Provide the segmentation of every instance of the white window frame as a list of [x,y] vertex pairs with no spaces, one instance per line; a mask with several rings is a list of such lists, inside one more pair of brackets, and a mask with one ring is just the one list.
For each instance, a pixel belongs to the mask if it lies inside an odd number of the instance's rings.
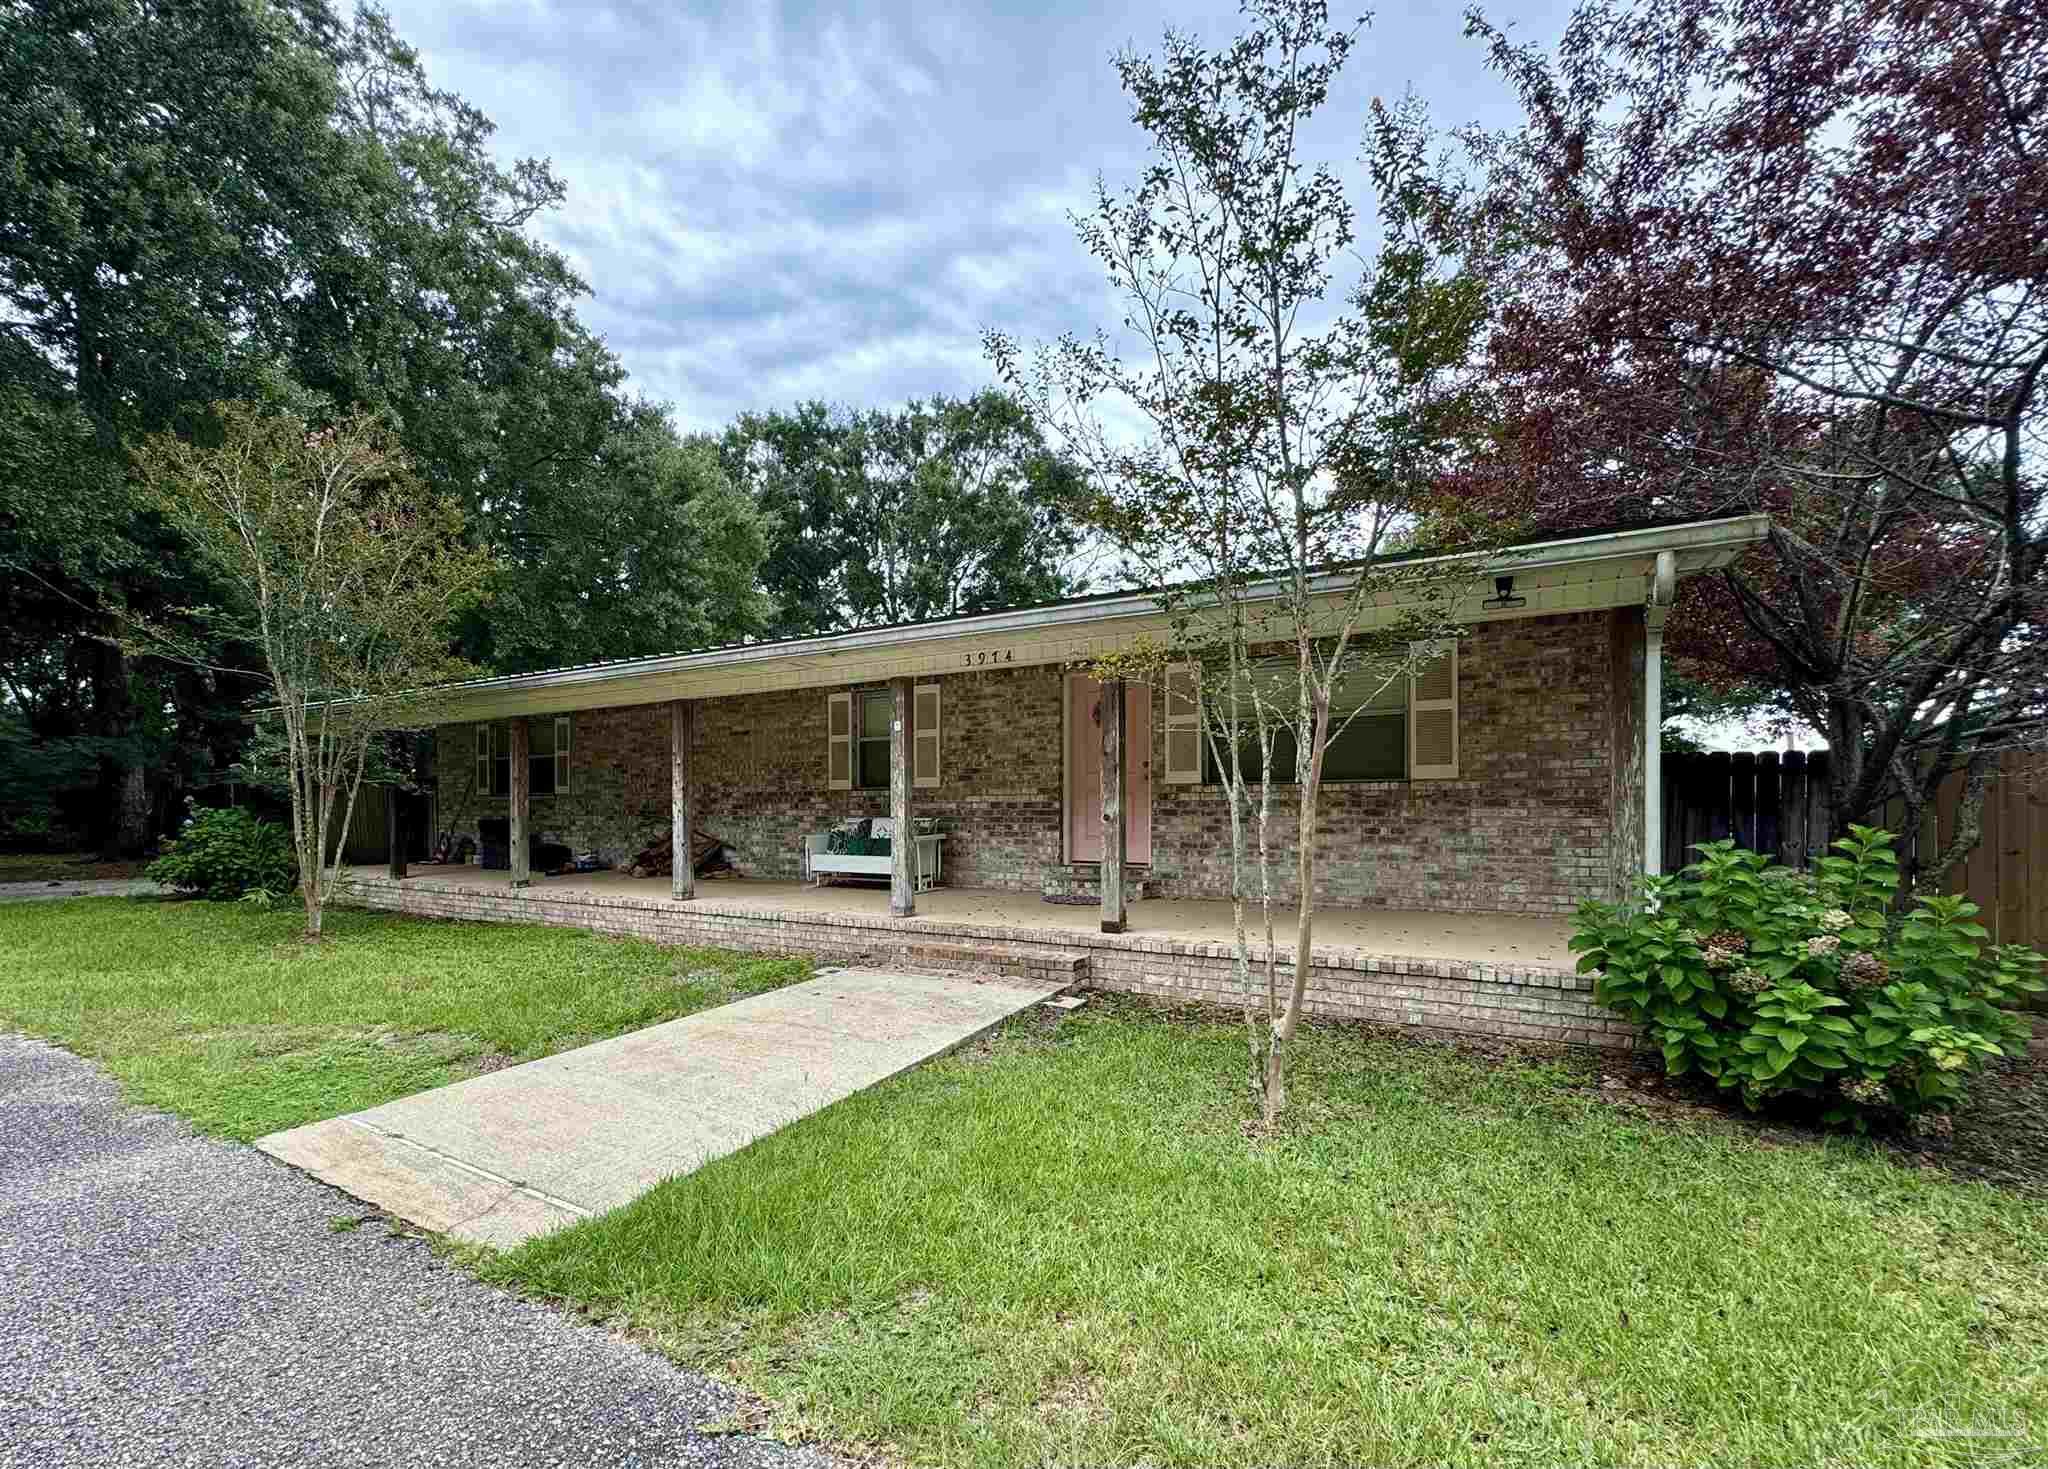
[[861,781],[861,758],[864,746],[883,741],[884,736],[870,736],[865,733],[865,709],[871,701],[881,701],[890,707],[891,734],[885,738],[893,743],[894,712],[893,707],[893,689],[868,687],[854,690],[850,694],[853,719],[850,726],[851,752],[850,778],[854,789],[888,792],[890,788],[888,777],[879,785],[864,785]]

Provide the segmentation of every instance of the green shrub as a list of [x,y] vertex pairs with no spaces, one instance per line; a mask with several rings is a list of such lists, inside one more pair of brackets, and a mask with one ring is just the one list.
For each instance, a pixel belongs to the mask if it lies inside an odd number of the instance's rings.
[[2020,946],[1987,946],[1975,905],[1957,896],[1920,897],[1903,916],[1889,911],[1899,874],[1892,833],[1858,825],[1806,876],[1724,841],[1700,845],[1700,860],[1673,877],[1646,879],[1643,903],[1582,905],[1572,941],[1581,972],[1596,975],[1595,998],[1643,1027],[1674,1075],[1699,1070],[1741,1093],[1751,1107],[1772,1094],[1798,1094],[1822,1101],[1829,1119],[1858,1125],[1891,1108],[1911,1116],[1921,1131],[1942,1132],[1966,1078],[1985,1059],[2024,1045],[2031,1023],[2013,1010],[2024,992],[2042,991],[2040,954]]
[[158,883],[217,901],[235,900],[257,891],[280,894],[293,890],[297,880],[296,860],[290,837],[279,824],[262,820],[237,807],[204,810],[189,818],[177,836],[167,843],[163,855],[149,866],[145,875]]

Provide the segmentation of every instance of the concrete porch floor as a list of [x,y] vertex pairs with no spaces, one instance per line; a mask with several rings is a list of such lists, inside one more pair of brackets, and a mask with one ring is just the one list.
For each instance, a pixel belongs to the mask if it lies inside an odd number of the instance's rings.
[[[840,881],[822,888],[800,881],[723,876],[698,880],[696,902],[759,913],[856,915],[911,928],[921,923],[976,924],[1079,933],[1099,932],[1098,908],[1045,902],[1033,893],[943,886],[917,895],[915,916],[900,921],[889,918],[887,886]],[[1362,953],[1498,964],[1572,966],[1569,920],[1504,914],[1324,908],[1315,917],[1315,947],[1352,949]],[[1228,901],[1148,898],[1129,905],[1127,932],[1138,936],[1204,944],[1229,943],[1234,929]],[[535,878],[529,891],[538,896],[667,899],[668,878],[634,878],[611,871]],[[482,892],[503,892],[509,885],[508,875],[474,866],[411,865],[410,878]],[[1282,946],[1293,943],[1292,909],[1276,914],[1275,933]],[[383,866],[362,866],[351,871],[367,879],[385,876]],[[1246,915],[1257,943],[1259,917],[1255,906]]]

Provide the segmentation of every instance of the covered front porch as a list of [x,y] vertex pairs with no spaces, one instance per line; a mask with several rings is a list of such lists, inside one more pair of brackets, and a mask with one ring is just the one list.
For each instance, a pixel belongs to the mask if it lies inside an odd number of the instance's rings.
[[[1349,950],[1385,957],[1570,967],[1569,923],[1563,919],[1494,913],[1459,914],[1400,910],[1333,909],[1315,917],[1315,948]],[[1047,902],[1030,893],[992,889],[940,887],[918,894],[916,914],[893,921],[906,928],[991,927],[1052,935],[1083,934],[1098,930],[1097,906]],[[762,914],[832,915],[889,921],[889,886],[841,881],[825,887],[802,881],[723,876],[696,879],[697,901],[730,910]],[[1227,900],[1150,899],[1127,906],[1127,935],[1209,945],[1233,942],[1233,912]],[[670,896],[669,878],[634,878],[617,870],[529,878],[524,892],[536,897],[663,900]],[[437,882],[480,893],[511,893],[511,874],[468,866],[411,865],[407,883]],[[1283,947],[1293,944],[1295,931],[1291,904],[1276,914],[1276,933]],[[353,878],[370,879],[386,875],[384,866],[353,868]],[[1256,907],[1247,912],[1256,936],[1260,921]]]
[[[636,879],[615,871],[531,878],[521,887],[506,873],[465,866],[413,866],[401,881],[380,866],[349,869],[343,899],[371,908],[453,919],[554,924],[669,943],[808,955],[822,961],[1019,975],[1166,999],[1235,1007],[1243,997],[1235,971],[1231,904],[1214,899],[1151,899],[1129,906],[1125,932],[1102,933],[1099,908],[1046,902],[1028,892],[946,887],[920,894],[914,915],[893,914],[887,887],[728,877],[697,880],[694,901],[675,903],[667,879]],[[1307,1001],[1310,1013],[1511,1040],[1628,1046],[1633,1033],[1593,1003],[1589,981],[1573,972],[1565,919],[1509,914],[1333,909],[1318,914]],[[1293,925],[1275,924],[1284,957],[1291,960]]]

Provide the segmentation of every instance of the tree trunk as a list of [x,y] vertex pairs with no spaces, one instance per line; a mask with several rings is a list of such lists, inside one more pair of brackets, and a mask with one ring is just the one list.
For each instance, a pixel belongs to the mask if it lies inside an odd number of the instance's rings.
[[152,803],[146,769],[140,764],[130,764],[119,769],[115,821],[110,837],[109,848],[116,857],[124,859],[139,858],[145,854],[150,834]]
[[102,756],[100,785],[103,810],[97,843],[105,860],[133,859],[144,854],[149,836],[149,791],[146,770],[129,749],[136,715],[125,654],[111,635],[93,641],[92,664],[93,705],[89,724],[94,734],[122,751]]
[[1269,1035],[1262,1091],[1264,1124],[1268,1129],[1274,1127],[1286,1104],[1285,1069],[1285,1054],[1288,1038],[1276,1024]]
[[1911,892],[1920,895],[1934,895],[1941,892],[1948,874],[1981,843],[1984,800],[1991,767],[1999,758],[1998,753],[1979,750],[1973,754],[1964,768],[1963,787],[1958,801],[1954,831],[1948,843],[1928,862],[1918,857],[1907,874]]

